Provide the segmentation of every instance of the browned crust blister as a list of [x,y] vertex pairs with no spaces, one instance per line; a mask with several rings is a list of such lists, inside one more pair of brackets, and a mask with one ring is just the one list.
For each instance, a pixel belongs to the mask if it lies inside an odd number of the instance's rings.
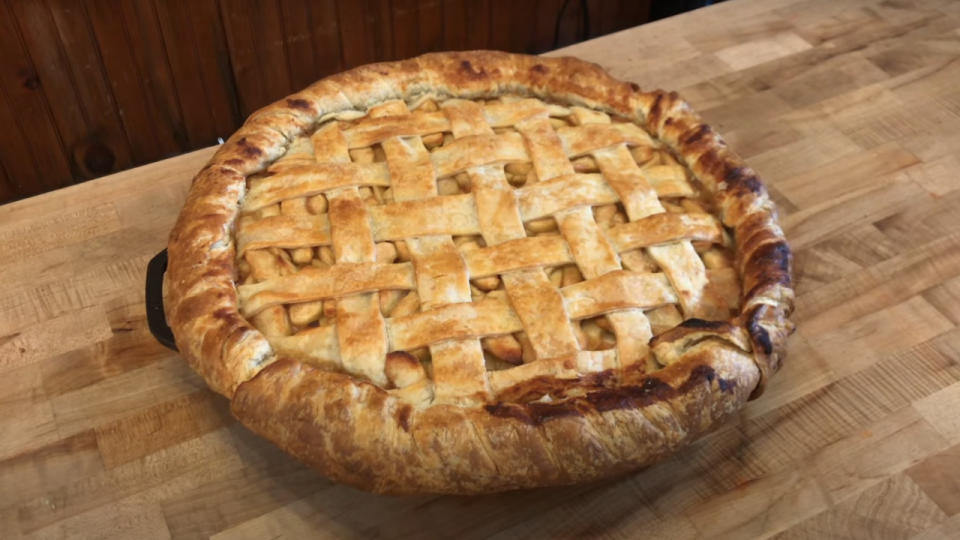
[[[169,241],[169,266],[165,285],[167,318],[182,354],[215,391],[233,399],[233,412],[243,423],[334,480],[379,492],[402,493],[426,492],[473,493],[586,481],[643,467],[678,449],[737,411],[750,396],[756,397],[783,360],[793,304],[791,256],[772,204],[760,180],[675,93],[641,91],[636,84],[617,81],[596,65],[571,58],[545,58],[486,51],[430,54],[404,61],[363,66],[322,80],[304,90],[254,113],[198,174]],[[508,92],[603,110],[635,120],[679,155],[714,195],[723,225],[733,231],[743,292],[741,315],[728,323],[687,322],[655,339],[651,349],[671,361],[655,374],[569,381],[570,398],[550,403],[493,403],[477,409],[444,405],[415,408],[369,382],[274,356],[268,341],[240,315],[235,284],[233,228],[248,177],[282,155],[290,141],[335,112],[359,110],[390,99],[410,99],[427,92],[467,98],[494,97]]]

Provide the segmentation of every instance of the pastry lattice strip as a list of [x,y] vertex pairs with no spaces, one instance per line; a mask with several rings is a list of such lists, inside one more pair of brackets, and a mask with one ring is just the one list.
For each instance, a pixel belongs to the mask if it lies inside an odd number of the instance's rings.
[[[481,235],[480,215],[478,195],[473,193],[438,197],[416,201],[392,203],[368,208],[374,241],[403,240],[410,237],[434,235]],[[719,243],[723,232],[719,221],[711,214],[691,214],[657,213],[605,230],[613,248],[618,252],[687,240]],[[330,224],[328,215],[288,215],[280,214],[239,226],[237,233],[238,252],[241,256],[249,250],[271,247],[293,248],[331,245]],[[585,201],[576,202],[573,193],[589,193],[595,186],[600,175],[571,175],[538,184],[543,189],[529,190],[518,194],[520,215],[523,221],[538,219],[580,206],[616,203],[603,189],[596,197],[585,196]],[[541,237],[529,237],[530,247],[545,240]],[[415,221],[408,219],[412,215],[423,215],[432,218]],[[527,195],[531,192],[550,199],[540,201]],[[493,256],[497,251],[489,248],[481,256]]]
[[[493,298],[478,301],[449,304],[397,318],[386,318],[386,327],[391,351],[403,351],[450,341],[510,334],[526,329],[509,302]],[[574,321],[629,309],[649,309],[664,305],[677,303],[676,293],[663,273],[645,274],[627,271],[615,271],[593,279],[584,281],[559,289],[563,301],[564,311]],[[271,339],[279,352],[298,355],[307,350],[321,358],[336,358],[340,356],[336,325],[329,325],[311,329],[296,335]],[[709,276],[718,281],[735,279],[733,269],[711,270]],[[417,287],[412,272],[403,289],[413,290]],[[341,293],[348,296],[354,292],[347,290]],[[412,267],[411,263],[403,263],[404,266]],[[609,361],[615,361],[615,356],[610,356]]]
[[[363,293],[339,299],[336,306],[336,319],[339,354],[343,367],[349,372],[362,375],[379,384],[386,385],[385,359],[388,348],[385,323],[380,310],[379,299],[375,293]],[[331,238],[335,259],[338,264],[368,263],[375,261],[375,245],[371,231],[369,213],[365,204],[361,201],[357,187],[347,186],[334,189],[326,193],[329,203],[329,215]],[[347,163],[350,159],[347,145],[335,122],[322,127],[312,136],[315,158],[324,161]]]
[[[454,243],[451,234],[423,235],[406,239],[416,269],[417,287],[422,309],[426,310],[447,305],[470,302],[471,296],[468,270]],[[427,344],[430,350],[436,403],[455,403],[462,399],[475,399],[486,400],[489,394],[485,369],[485,362],[479,339],[469,335],[462,339],[453,339]],[[419,136],[402,136],[398,134],[381,141],[389,169],[394,198],[399,202],[436,199],[437,195],[436,169],[441,170],[432,159]],[[405,103],[396,101],[378,107],[370,112],[370,119],[386,117],[409,117],[409,112]],[[433,215],[424,214],[429,220]],[[416,347],[399,347],[403,349]]]
[[[294,248],[333,245],[338,264],[326,270],[309,269],[238,287],[242,312],[249,317],[278,305],[338,298],[336,325],[310,329],[297,335],[270,339],[280,352],[309,350],[325,360],[341,358],[341,368],[384,385],[386,381],[386,352],[422,346],[431,347],[436,394],[448,402],[460,396],[487,396],[487,375],[494,392],[506,381],[558,369],[543,360],[575,358],[578,367],[594,370],[643,359],[651,330],[642,310],[678,302],[688,315],[714,315],[701,310],[700,299],[709,292],[708,273],[690,241],[723,242],[723,229],[710,214],[667,214],[657,197],[686,197],[695,192],[683,178],[646,176],[629,153],[628,146],[655,144],[640,127],[627,123],[612,124],[607,115],[573,107],[576,125],[553,129],[548,114],[569,114],[569,110],[528,99],[483,105],[467,100],[444,101],[441,111],[409,111],[401,101],[384,104],[344,130],[334,120],[313,135],[314,159],[281,159],[267,170],[273,175],[253,182],[244,204],[247,212],[281,202],[324,193],[330,200],[330,215],[275,215],[241,225],[237,232],[238,254],[269,247]],[[487,374],[477,338],[518,332],[526,332],[539,359],[531,364]],[[616,351],[582,351],[569,327],[570,321],[606,313],[618,338]],[[424,312],[397,319],[382,319],[373,290],[419,290]],[[469,280],[493,275],[502,277],[511,304],[493,299],[470,303]],[[649,274],[622,271],[617,254],[637,248],[648,248],[665,273]],[[410,244],[415,263],[375,264],[374,242],[403,239]],[[631,221],[601,232],[589,206],[621,202]],[[502,163],[530,160],[539,181],[516,190],[505,181]],[[546,279],[543,268],[574,262],[587,280],[558,290]],[[437,196],[436,178],[464,172],[470,177],[472,188],[469,194]],[[390,186],[397,202],[365,208],[357,194],[357,186]],[[527,237],[522,223],[547,216],[558,220],[562,236]],[[351,163],[348,150],[380,144],[387,158],[383,163]],[[735,303],[736,277],[727,269],[710,272],[715,288]],[[488,247],[458,254],[450,236],[482,234]],[[569,160],[588,153],[597,161],[601,174],[576,174]],[[454,141],[428,153],[419,137],[442,131],[453,132]],[[499,325],[457,324],[463,316],[481,321],[492,313],[500,317]],[[514,126],[518,131],[496,134],[491,127]]]

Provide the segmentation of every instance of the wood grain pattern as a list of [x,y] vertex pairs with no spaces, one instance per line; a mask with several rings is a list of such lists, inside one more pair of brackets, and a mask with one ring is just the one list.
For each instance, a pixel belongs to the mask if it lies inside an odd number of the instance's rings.
[[[103,88],[90,88],[99,78],[99,60],[90,54],[90,36],[85,31],[85,21],[77,18],[77,11],[61,4],[48,6],[40,3],[17,1],[12,3],[13,12],[19,21],[29,55],[35,62],[39,79],[44,86],[44,92],[56,95],[69,95],[76,87],[79,100],[50,100],[49,105],[65,149],[76,156],[71,160],[74,167],[73,174],[89,177],[110,173],[116,167],[125,168],[130,165],[129,149],[124,142],[114,146],[115,150],[92,139],[95,135],[119,131],[119,123],[111,103],[95,102],[106,95]],[[53,9],[58,10],[59,25],[53,15]],[[67,32],[66,39],[61,33],[61,28]],[[54,44],[48,43],[52,36]],[[75,73],[73,67],[80,68]]]
[[233,74],[230,69],[230,56],[216,0],[159,2],[155,6],[162,33],[159,43],[164,45],[183,120],[182,130],[187,138],[190,149],[215,143],[218,136],[231,131],[241,123]]
[[[149,257],[163,247],[192,175],[211,154],[211,148],[0,207],[0,500],[0,537],[229,538],[493,537],[801,538],[957,538],[960,534],[960,215],[960,160],[955,156],[960,139],[960,6],[947,0],[884,2],[869,0],[736,0],[558,51],[601,63],[618,76],[644,85],[677,89],[760,170],[776,200],[796,256],[798,323],[786,363],[763,397],[749,404],[736,419],[660,465],[620,479],[591,485],[476,497],[376,497],[324,481],[234,422],[225,400],[212,394],[178,356],[157,345],[146,329],[141,279]],[[316,32],[286,53],[327,68],[341,63]],[[492,14],[491,3],[442,2],[442,19]],[[0,91],[0,119],[18,114]],[[408,47],[394,32],[389,46],[395,51]],[[372,41],[348,54],[374,54]],[[333,4],[310,4],[313,18]],[[418,46],[438,38],[419,33]],[[478,25],[488,32],[496,17]]]
[[4,61],[0,63],[0,85],[3,91],[4,111],[2,120],[6,120],[3,138],[3,162],[21,161],[23,165],[10,167],[23,172],[26,176],[14,179],[14,186],[23,186],[26,194],[35,194],[63,186],[71,176],[70,167],[66,158],[67,154],[48,103],[43,96],[43,82],[23,40],[21,29],[12,7],[5,3],[0,6],[0,51],[4,51]]

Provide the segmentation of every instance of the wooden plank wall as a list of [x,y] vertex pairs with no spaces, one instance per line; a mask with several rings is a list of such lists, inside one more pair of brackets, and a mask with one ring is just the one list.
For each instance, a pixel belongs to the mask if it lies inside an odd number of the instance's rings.
[[332,73],[369,62],[404,58],[428,51],[485,48],[536,53],[646,22],[651,7],[647,0],[0,0],[0,203],[26,197],[215,143],[235,130],[252,111]]

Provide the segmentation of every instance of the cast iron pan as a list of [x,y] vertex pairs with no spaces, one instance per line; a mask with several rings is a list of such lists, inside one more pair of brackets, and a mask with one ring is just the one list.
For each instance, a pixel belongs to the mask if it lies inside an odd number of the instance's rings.
[[147,268],[145,290],[145,299],[147,320],[150,331],[157,341],[166,347],[174,351],[178,350],[171,330],[166,321],[163,302],[163,279],[167,266],[167,251],[165,248],[151,259]]

